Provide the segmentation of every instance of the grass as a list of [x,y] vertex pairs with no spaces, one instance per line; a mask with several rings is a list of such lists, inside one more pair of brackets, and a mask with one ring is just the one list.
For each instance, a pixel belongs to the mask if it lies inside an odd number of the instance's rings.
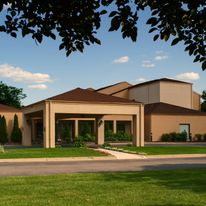
[[178,154],[206,154],[206,147],[202,147],[188,146],[187,147],[183,146],[166,146],[144,147],[125,146],[123,146],[119,148],[130,151],[137,153],[145,153],[148,155],[161,155]]
[[33,148],[13,149],[5,149],[5,153],[1,152],[0,153],[0,159],[20,158],[40,158],[63,157],[82,157],[101,156],[105,156],[106,154],[95,151],[90,149],[84,148],[75,148],[69,147],[71,148],[57,148],[51,149],[37,148]]
[[160,206],[166,205],[169,206],[206,206],[206,169],[188,169],[187,170],[155,171],[116,173],[73,174],[63,175],[42,176],[24,177],[4,177],[0,178],[0,192],[1,206],[37,206],[43,206],[47,205],[52,206],[89,206],[93,205],[104,206],[112,206],[116,205],[121,206],[153,206],[151,205]]

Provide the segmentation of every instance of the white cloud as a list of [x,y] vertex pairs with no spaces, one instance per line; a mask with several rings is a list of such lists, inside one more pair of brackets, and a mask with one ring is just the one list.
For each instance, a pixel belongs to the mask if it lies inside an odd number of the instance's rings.
[[120,64],[127,63],[129,61],[129,57],[128,56],[124,56],[122,57],[118,58],[120,59],[116,59],[112,62],[115,63]]
[[37,73],[33,73],[25,70],[19,67],[15,67],[11,65],[7,64],[4,64],[0,65],[0,77],[8,78],[14,81],[19,82],[25,82],[36,83],[40,83],[51,82],[52,81],[50,76],[49,74]]
[[159,61],[164,60],[169,58],[167,54],[166,54],[162,51],[156,51],[155,58],[156,61]]
[[38,89],[42,90],[47,89],[47,85],[43,84],[37,84],[35,85],[29,85],[28,88],[33,89]]
[[200,77],[199,73],[192,72],[188,72],[186,73],[178,74],[176,77],[176,79],[186,81],[193,81],[201,79],[200,78]]
[[141,66],[145,68],[154,68],[155,66],[155,64],[148,60],[144,60],[146,61],[142,61],[142,65]]
[[141,77],[139,78],[135,81],[143,82],[147,81],[145,78]]

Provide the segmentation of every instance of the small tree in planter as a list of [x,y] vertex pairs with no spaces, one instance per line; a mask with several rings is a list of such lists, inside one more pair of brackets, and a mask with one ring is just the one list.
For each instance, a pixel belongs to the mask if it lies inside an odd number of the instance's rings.
[[6,124],[6,120],[4,116],[0,117],[0,143],[3,144],[7,143],[8,142],[8,138]]
[[20,127],[19,129],[18,117],[15,113],[14,118],[14,122],[13,129],[11,135],[11,141],[15,143],[21,143],[22,139],[22,133]]

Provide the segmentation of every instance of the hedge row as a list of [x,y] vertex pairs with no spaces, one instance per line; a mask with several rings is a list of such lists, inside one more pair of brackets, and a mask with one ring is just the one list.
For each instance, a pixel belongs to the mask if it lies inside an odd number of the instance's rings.
[[206,141],[206,133],[204,134],[195,134],[194,142],[195,141]]
[[116,133],[114,133],[110,130],[109,130],[105,132],[105,141],[112,141],[110,142],[115,141],[113,142],[118,141],[132,141],[132,135],[124,132],[123,131],[119,131]]
[[161,136],[161,141],[166,142],[185,142],[187,139],[187,134],[186,132],[180,133],[173,132],[171,133],[166,133]]

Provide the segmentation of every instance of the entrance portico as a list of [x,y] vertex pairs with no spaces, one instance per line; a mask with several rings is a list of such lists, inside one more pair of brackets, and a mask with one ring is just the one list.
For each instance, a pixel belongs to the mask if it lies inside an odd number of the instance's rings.
[[[144,108],[142,104],[137,102],[102,94],[95,92],[82,89],[78,88],[78,89],[62,94],[29,106],[25,107],[23,111],[24,124],[23,133],[23,145],[31,145],[32,135],[32,118],[37,117],[37,114],[43,121],[43,144],[45,148],[55,148],[55,129],[56,121],[62,116],[77,119],[81,117],[93,119],[95,121],[96,141],[98,145],[104,144],[104,119],[108,116],[113,116],[115,119],[115,116],[131,116],[132,120],[132,124],[133,144],[136,146],[144,146]],[[77,121],[75,121],[75,135],[78,134],[78,130]]]

